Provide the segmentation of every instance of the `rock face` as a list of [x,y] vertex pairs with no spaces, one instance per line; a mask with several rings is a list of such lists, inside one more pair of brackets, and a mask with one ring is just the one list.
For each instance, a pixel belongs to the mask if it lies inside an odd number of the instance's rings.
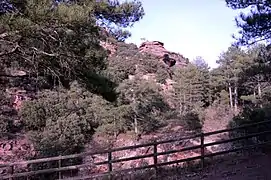
[[154,55],[162,59],[166,56],[168,55],[170,59],[172,59],[176,61],[176,63],[175,65],[179,67],[183,67],[187,65],[188,59],[183,56],[180,54],[172,52],[169,51],[164,48],[164,43],[157,41],[149,41],[142,43],[139,48],[140,52],[145,53],[153,54]]

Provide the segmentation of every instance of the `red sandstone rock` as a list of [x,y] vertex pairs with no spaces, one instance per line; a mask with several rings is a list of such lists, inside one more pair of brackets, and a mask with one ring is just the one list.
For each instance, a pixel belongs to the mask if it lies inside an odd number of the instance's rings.
[[168,54],[170,58],[174,59],[176,62],[176,66],[182,67],[187,65],[187,59],[183,56],[180,54],[172,52],[169,51],[164,48],[164,43],[157,41],[148,41],[143,43],[139,46],[139,48],[140,52],[145,53],[153,54],[153,55],[157,56],[162,59],[165,54]]

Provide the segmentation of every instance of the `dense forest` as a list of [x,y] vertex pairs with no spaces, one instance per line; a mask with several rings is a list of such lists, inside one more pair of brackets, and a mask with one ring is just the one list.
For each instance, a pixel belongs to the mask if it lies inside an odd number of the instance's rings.
[[[271,13],[271,4],[269,0],[254,1],[226,0],[226,4],[233,9],[243,9],[249,7],[254,10],[248,14],[241,14],[237,19],[237,24],[240,29],[236,42],[220,55],[217,61],[219,67],[211,69],[202,57],[191,60],[182,68],[175,66],[170,67],[156,56],[139,52],[137,45],[124,43],[126,39],[132,35],[126,29],[142,19],[145,13],[140,1],[122,2],[115,0],[92,1],[88,0],[41,0],[37,1],[29,0],[8,0],[0,2],[0,129],[2,137],[18,133],[27,135],[41,156],[64,155],[83,151],[85,146],[92,138],[96,134],[106,137],[118,138],[118,134],[131,132],[138,136],[142,134],[149,134],[162,128],[173,122],[179,122],[186,131],[198,132],[202,131],[204,126],[216,130],[213,124],[221,124],[226,115],[231,117],[226,126],[233,126],[271,118],[271,66],[270,62],[271,52],[268,43],[271,39],[270,25]],[[14,105],[14,98],[9,91],[23,92],[24,96],[17,96],[24,102],[18,107]],[[101,45],[102,41],[116,48],[115,52],[111,53]],[[162,87],[169,80],[173,81],[171,90],[163,91]],[[143,75],[153,75],[154,78],[142,79]],[[214,112],[215,115],[210,115],[210,111]]]

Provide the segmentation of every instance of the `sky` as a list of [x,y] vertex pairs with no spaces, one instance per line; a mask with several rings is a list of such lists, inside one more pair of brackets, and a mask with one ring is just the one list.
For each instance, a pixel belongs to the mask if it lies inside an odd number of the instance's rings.
[[146,14],[142,20],[134,25],[130,30],[133,36],[126,40],[127,43],[133,43],[139,46],[143,42],[140,38],[144,38],[149,41],[160,41],[164,43],[164,46],[167,50],[179,53],[192,60],[197,56],[202,56],[211,68],[217,67],[216,63],[215,63],[222,51],[226,51],[233,41],[232,34],[238,32],[234,18],[240,13],[227,7],[224,0],[145,0],[141,0]]

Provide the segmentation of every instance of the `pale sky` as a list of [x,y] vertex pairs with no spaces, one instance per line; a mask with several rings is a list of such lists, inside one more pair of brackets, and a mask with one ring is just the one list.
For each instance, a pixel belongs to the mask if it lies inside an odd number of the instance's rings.
[[177,52],[192,60],[197,56],[202,56],[208,63],[212,67],[216,67],[216,61],[221,52],[227,50],[233,41],[232,34],[237,32],[236,25],[234,19],[238,12],[227,8],[224,0],[148,0],[141,0],[146,13],[145,17],[131,28],[132,37],[126,40],[126,42],[140,45],[142,42],[141,38],[145,38],[150,41],[158,40],[164,43],[166,49],[170,51]]

